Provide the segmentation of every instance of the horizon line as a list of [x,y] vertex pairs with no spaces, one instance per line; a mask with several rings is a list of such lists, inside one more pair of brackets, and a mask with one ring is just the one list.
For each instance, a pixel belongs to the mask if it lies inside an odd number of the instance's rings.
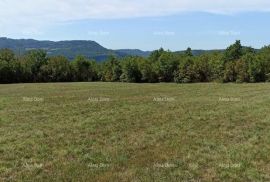
[[[159,47],[159,48],[151,50],[145,50],[138,48],[115,48],[117,49],[109,48],[104,46],[100,43],[94,40],[86,39],[74,39],[56,40],[44,39],[26,38],[13,38],[2,36],[0,36],[0,39],[4,39],[19,40],[32,40],[42,42],[47,42],[45,41],[57,43],[58,42],[64,42],[81,41],[90,42],[94,42],[104,48],[110,50],[137,50],[145,52],[153,52],[153,51],[161,49],[161,48],[167,51],[175,52],[184,51],[189,48],[190,48],[194,51],[220,51],[224,50],[229,46],[235,43],[235,41],[239,40],[240,39],[237,39],[226,47],[224,48],[214,48],[208,49],[196,48],[192,48],[192,46],[187,46],[187,48],[185,49],[174,50],[165,48],[162,46]],[[255,47],[248,45],[241,45],[244,47],[250,47],[254,49],[261,49],[266,46],[270,46],[270,42],[268,45],[264,45],[260,47]],[[243,42],[242,41],[242,40],[239,41]]]

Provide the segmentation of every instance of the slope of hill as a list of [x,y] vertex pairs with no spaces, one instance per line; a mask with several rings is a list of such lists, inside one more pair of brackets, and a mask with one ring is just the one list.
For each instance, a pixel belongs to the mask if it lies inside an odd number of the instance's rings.
[[[106,60],[110,56],[122,57],[129,56],[137,56],[148,57],[151,53],[151,51],[144,51],[137,49],[124,49],[114,50],[108,49],[102,46],[94,41],[83,40],[61,41],[40,41],[32,39],[13,39],[2,37],[0,37],[0,48],[8,48],[13,50],[17,54],[22,54],[29,50],[37,49],[41,49],[46,50],[49,56],[63,55],[64,56],[71,60],[75,58],[78,55],[82,55],[88,57],[86,58],[94,59],[97,61],[102,61]],[[223,50],[192,50],[193,55],[200,55],[206,53],[210,53],[214,51],[225,51]],[[174,53],[184,53],[184,51],[178,51]]]
[[94,41],[77,40],[71,41],[60,41],[56,42],[52,41],[41,41],[30,39],[18,39],[0,38],[0,48],[8,48],[14,50],[18,54],[22,54],[28,50],[37,49],[41,49],[46,50],[49,56],[62,55],[66,56],[68,59],[72,59],[79,55],[83,55],[89,58],[94,59],[98,61],[101,61],[105,59],[109,56],[114,55],[112,56],[122,57],[130,55],[139,56],[148,56],[151,52],[146,52],[139,50],[131,50],[133,49],[125,50],[127,49],[121,50],[112,50],[105,48],[96,42]]
[[151,51],[144,51],[137,49],[121,49],[114,51],[119,55],[124,55],[137,56],[148,57],[151,53]]

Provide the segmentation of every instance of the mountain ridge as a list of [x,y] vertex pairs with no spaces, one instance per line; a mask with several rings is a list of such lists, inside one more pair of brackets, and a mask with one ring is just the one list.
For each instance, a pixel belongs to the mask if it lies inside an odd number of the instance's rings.
[[[148,57],[152,51],[143,51],[139,49],[119,49],[115,50],[106,48],[94,41],[90,40],[71,40],[59,41],[41,40],[43,41],[32,39],[13,39],[5,37],[0,37],[0,48],[8,48],[12,50],[17,54],[22,54],[29,50],[38,49],[42,49],[46,51],[49,56],[53,56],[62,55],[66,57],[71,60],[75,58],[78,55],[82,55],[90,59],[94,59],[97,61],[102,61],[106,60],[110,56],[122,57],[129,56],[135,56]],[[221,51],[223,50],[192,50],[193,55],[200,55],[206,52]],[[176,53],[182,53],[185,51],[176,51]]]

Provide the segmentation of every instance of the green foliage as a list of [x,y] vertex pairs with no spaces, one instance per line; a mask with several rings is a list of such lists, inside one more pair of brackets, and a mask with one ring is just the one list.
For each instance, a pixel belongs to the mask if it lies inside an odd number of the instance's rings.
[[62,82],[69,81],[71,76],[71,69],[68,61],[65,57],[61,56],[56,56],[58,57],[52,57],[48,60],[48,64],[43,66],[41,69],[41,73],[42,72],[44,76],[48,74],[47,81],[58,82]]
[[259,77],[263,77],[264,75],[264,79],[260,81],[268,81],[269,83],[270,79],[270,46],[266,46],[262,48],[258,54],[258,59],[260,60],[261,64],[260,63],[262,73],[261,71],[260,75],[262,75]]
[[0,52],[0,74],[1,82],[4,83],[8,83],[12,82],[13,79],[14,81],[13,64],[14,59],[15,61],[15,56],[13,52],[11,50],[7,49],[1,49]]
[[250,80],[250,76],[248,72],[248,67],[249,69],[248,62],[245,58],[243,58],[241,59],[240,60],[236,62],[235,69],[237,75],[236,80],[236,82],[240,83],[245,82],[249,82]]
[[130,58],[126,58],[122,63],[123,72],[120,78],[121,81],[124,82],[133,82],[133,83],[137,82],[141,82],[142,76],[142,75],[139,69],[139,64],[140,58],[136,57],[132,57]]
[[203,56],[199,56],[197,60],[196,58],[194,64],[194,68],[196,75],[196,81],[202,82],[206,82],[211,81],[212,73],[212,69],[210,63],[210,59],[209,55],[201,55]]
[[225,67],[223,79],[224,82],[235,82],[237,77],[236,70],[235,68],[236,64],[235,62],[227,62],[225,65]]
[[153,83],[158,82],[158,75],[155,69],[154,63],[153,63],[146,59],[142,59],[139,65],[139,68],[141,72],[142,76],[141,81],[144,82]]
[[122,73],[122,71],[120,63],[115,57],[110,57],[108,61],[106,61],[103,65],[103,70],[102,68],[103,73],[101,77],[102,77],[101,79],[102,81],[106,81],[111,82],[120,81],[120,77]]
[[196,81],[197,76],[195,70],[194,63],[194,59],[190,57],[188,57],[184,59],[184,60],[180,62],[178,71],[175,72],[175,76],[174,79],[176,83],[187,83],[196,82],[197,80]]
[[46,52],[42,50],[33,50],[26,53],[25,58],[27,61],[27,65],[30,69],[31,79],[35,82],[45,81],[41,74],[40,69],[42,66],[47,64],[48,58]]
[[15,60],[15,55],[12,50],[8,49],[0,49],[0,61],[2,61],[11,62]]
[[165,52],[163,48],[158,49],[160,50],[156,50],[151,53],[149,57],[149,60],[152,62],[157,62],[161,55]]
[[192,50],[189,46],[185,52],[185,55],[190,57],[193,56],[192,51]]
[[10,49],[0,49],[0,83],[33,82],[58,82],[79,81],[83,82],[87,81],[126,82],[146,82],[144,83],[167,82],[185,83],[218,81],[223,82],[235,82],[239,83],[246,82],[261,82],[270,81],[270,46],[266,46],[259,50],[256,50],[250,47],[243,47],[240,41],[236,41],[234,44],[229,46],[225,52],[215,51],[210,52],[197,56],[192,54],[191,47],[184,52],[173,53],[162,48],[152,52],[148,58],[140,57],[125,57],[121,59],[111,56],[104,62],[100,63],[90,60],[83,56],[78,56],[72,61],[68,61],[68,59],[62,56],[48,57],[45,51],[41,50],[32,50],[21,56],[16,56]]
[[178,70],[177,69],[177,63],[176,59],[172,53],[168,51],[169,52],[162,52],[162,53],[158,59],[158,61],[156,63],[156,67],[158,75],[158,78],[160,82],[169,82],[173,81],[174,75],[174,71]]
[[8,62],[4,60],[1,60],[0,63],[0,74],[1,82],[3,83],[7,83],[11,82],[10,77],[12,75],[12,71],[10,66]]
[[238,39],[235,43],[227,48],[224,54],[224,58],[225,62],[232,61],[240,59],[241,55],[242,57],[243,52],[243,48],[241,44],[241,41],[239,40]]
[[97,77],[96,66],[94,61],[91,61],[86,58],[83,56],[77,56],[73,62],[72,63],[72,69],[74,73],[73,75],[76,82],[77,81],[95,81]]
[[250,78],[250,82],[258,82],[265,81],[264,62],[264,61],[260,59],[257,55],[253,54],[248,54],[244,56],[243,59],[246,59],[248,63],[248,71]]
[[209,78],[213,81],[219,82],[223,82],[224,68],[225,66],[222,60],[223,54],[216,52],[212,53],[212,54],[208,56],[210,68],[211,70],[211,78]]

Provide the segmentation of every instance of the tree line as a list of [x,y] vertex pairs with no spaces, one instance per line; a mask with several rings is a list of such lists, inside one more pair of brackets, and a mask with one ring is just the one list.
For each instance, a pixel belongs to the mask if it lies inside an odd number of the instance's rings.
[[244,47],[238,39],[234,44],[230,45],[225,51],[219,51],[203,54],[195,57],[189,47],[184,53],[175,53],[161,49],[152,52],[148,58],[133,56],[122,58],[110,57],[104,62],[99,63],[93,60],[90,60],[83,56],[77,56],[74,60],[70,61],[64,56],[60,56],[48,57],[47,53],[43,50],[31,50],[21,56],[17,56],[11,49],[0,49],[0,83],[19,83],[52,82],[90,82],[94,81],[115,82],[153,83],[160,82],[192,83],[197,82],[211,82],[215,81],[222,82],[235,82],[239,83],[246,82],[266,82],[270,81],[270,46],[266,46],[259,50],[256,50],[250,47]]

